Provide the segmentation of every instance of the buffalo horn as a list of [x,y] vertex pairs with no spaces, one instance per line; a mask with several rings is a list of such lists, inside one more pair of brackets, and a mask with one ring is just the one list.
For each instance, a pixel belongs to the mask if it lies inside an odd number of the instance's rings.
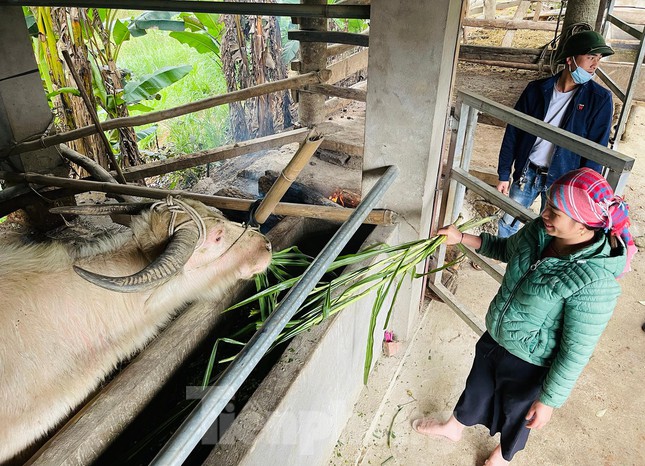
[[171,237],[165,250],[157,258],[141,271],[129,276],[119,277],[111,277],[97,274],[75,266],[74,270],[84,279],[96,285],[112,291],[121,292],[138,292],[147,291],[167,281],[181,270],[194,251],[198,240],[198,232],[193,228],[181,228]]

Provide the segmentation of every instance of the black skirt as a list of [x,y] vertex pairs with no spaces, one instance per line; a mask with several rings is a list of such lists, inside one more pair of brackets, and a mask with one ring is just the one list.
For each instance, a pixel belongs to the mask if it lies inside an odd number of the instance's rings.
[[510,461],[515,453],[523,449],[527,441],[530,430],[526,426],[525,416],[532,404],[539,396],[543,381],[549,368],[534,365],[517,358],[501,346],[486,331],[476,345],[475,358],[463,392],[453,412],[457,420],[467,426],[482,424],[489,428],[490,436],[501,433],[501,451],[504,459]]

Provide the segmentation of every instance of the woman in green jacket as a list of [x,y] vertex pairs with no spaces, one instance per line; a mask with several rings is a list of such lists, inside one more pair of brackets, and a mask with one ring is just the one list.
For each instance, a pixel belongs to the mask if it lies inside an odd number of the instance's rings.
[[475,358],[463,392],[450,419],[443,423],[430,418],[416,419],[412,427],[421,434],[459,440],[465,426],[483,424],[489,428],[491,435],[501,432],[500,442],[484,464],[491,466],[508,464],[516,452],[524,448],[530,429],[540,429],[550,420],[553,410],[564,403],[593,351],[612,314],[621,291],[616,279],[629,269],[629,261],[636,249],[629,231],[628,207],[614,192],[603,177],[587,167],[567,173],[556,181],[549,190],[547,206],[540,216],[509,238],[500,238],[484,233],[479,236],[462,233],[453,225],[439,229],[438,234],[447,236],[447,245],[462,243],[478,250],[480,254],[508,263],[500,289],[490,304],[486,317],[487,330],[476,345]]

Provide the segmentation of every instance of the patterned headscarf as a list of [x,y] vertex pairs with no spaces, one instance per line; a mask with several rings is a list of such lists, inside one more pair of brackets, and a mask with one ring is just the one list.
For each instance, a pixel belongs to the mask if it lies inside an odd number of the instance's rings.
[[567,173],[555,181],[549,190],[548,197],[554,207],[563,212],[571,218],[592,228],[603,228],[605,232],[617,237],[621,238],[627,249],[627,263],[624,273],[630,270],[631,259],[637,250],[632,236],[629,231],[630,221],[628,214],[628,206],[621,197],[615,195],[610,185],[600,174],[589,168],[582,168]]

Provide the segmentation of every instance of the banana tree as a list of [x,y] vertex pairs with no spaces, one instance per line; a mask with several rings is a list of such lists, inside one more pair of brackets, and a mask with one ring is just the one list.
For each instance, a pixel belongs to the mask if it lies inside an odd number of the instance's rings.
[[[59,52],[63,46],[68,50],[83,82],[84,87],[91,99],[93,98],[90,67],[87,49],[79,29],[79,10],[75,8],[70,9],[43,7],[31,8],[23,7],[28,27],[34,38],[34,49],[40,73],[54,116],[54,124],[57,130],[62,132],[93,124],[92,120],[82,100],[75,96],[79,95],[76,84],[66,70]],[[67,143],[73,149],[86,155],[106,167],[108,163],[107,155],[100,139],[97,134]]]
[[[100,112],[109,118],[128,116],[131,111],[146,112],[154,108],[145,101],[154,101],[161,90],[183,78],[192,68],[187,65],[163,68],[147,75],[133,78],[117,67],[116,62],[123,43],[140,34],[136,31],[152,21],[159,21],[157,12],[139,16],[136,20],[122,21],[119,17],[117,10],[37,7],[32,10],[24,8],[27,25],[36,28],[34,46],[45,89],[55,112],[58,130],[64,131],[92,124],[89,114],[78,94],[76,87],[61,60],[59,51],[64,48],[69,51],[75,67],[82,79],[82,83],[91,100],[95,102]],[[137,134],[132,127],[111,131],[108,137],[120,154],[122,165],[129,166],[142,163],[136,141],[142,137],[150,137],[151,129]],[[70,143],[74,149],[92,158],[104,167],[108,167],[106,151],[97,135]],[[166,25],[166,29],[183,30],[184,22],[179,20],[179,26]]]

